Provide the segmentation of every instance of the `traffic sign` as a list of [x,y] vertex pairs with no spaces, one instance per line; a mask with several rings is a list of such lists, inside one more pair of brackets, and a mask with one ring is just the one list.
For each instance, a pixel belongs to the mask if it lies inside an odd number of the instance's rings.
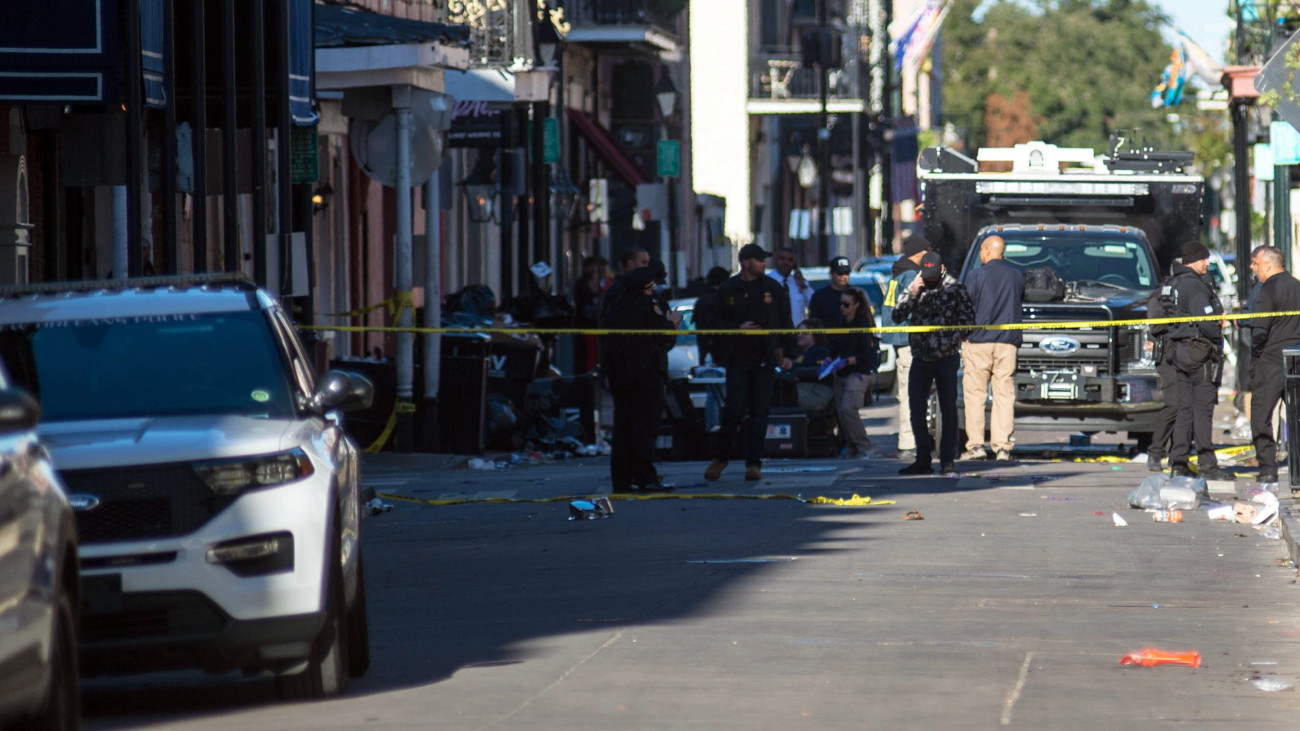
[[1274,54],[1263,67],[1255,78],[1255,87],[1261,94],[1259,103],[1274,107],[1282,118],[1296,127],[1300,127],[1300,44],[1296,43],[1300,37],[1300,33],[1292,35]]
[[667,139],[658,141],[656,149],[657,155],[657,176],[662,177],[680,177],[680,141]]
[[553,164],[558,162],[560,158],[560,147],[559,120],[552,117],[545,117],[543,121],[543,163],[548,164]]

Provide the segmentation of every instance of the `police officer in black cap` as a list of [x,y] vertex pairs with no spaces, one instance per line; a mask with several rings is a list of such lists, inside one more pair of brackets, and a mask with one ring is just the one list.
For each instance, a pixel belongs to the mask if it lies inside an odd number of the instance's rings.
[[[719,479],[734,451],[745,417],[749,419],[740,440],[746,465],[745,480],[760,481],[770,405],[775,381],[775,371],[785,352],[793,352],[794,338],[790,335],[769,334],[765,336],[722,335],[720,351],[722,364],[726,369],[726,398],[715,457],[703,475],[710,481]],[[728,279],[719,286],[713,308],[705,319],[719,328],[741,330],[792,329],[789,301],[785,289],[771,277],[766,276],[766,259],[772,255],[757,244],[746,244],[739,252],[740,273]]]
[[[1220,319],[1170,324],[1168,335],[1171,348],[1170,358],[1176,375],[1178,407],[1169,457],[1172,475],[1191,475],[1187,460],[1194,441],[1200,475],[1208,480],[1233,480],[1234,476],[1218,466],[1213,446],[1212,421],[1222,370],[1223,349],[1222,326]],[[1185,244],[1182,251],[1182,262],[1174,264],[1172,277],[1160,288],[1160,304],[1168,317],[1222,315],[1224,310],[1213,288],[1205,279],[1209,263],[1209,251],[1203,244],[1193,241]]]
[[601,319],[601,327],[606,329],[648,331],[644,334],[614,334],[601,336],[602,363],[614,403],[614,423],[610,466],[614,492],[659,492],[674,489],[662,481],[653,463],[655,443],[664,402],[664,392],[667,375],[667,353],[674,343],[673,331],[680,321],[680,317],[663,309],[655,300],[655,272],[650,266],[634,269],[621,276],[622,292],[608,307]]

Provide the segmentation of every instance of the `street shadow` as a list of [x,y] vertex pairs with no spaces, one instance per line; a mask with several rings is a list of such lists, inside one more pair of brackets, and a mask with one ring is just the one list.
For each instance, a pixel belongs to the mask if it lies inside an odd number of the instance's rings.
[[[604,520],[570,521],[568,502],[464,505],[441,507],[402,503],[398,509],[367,521],[363,538],[370,617],[372,665],[366,677],[354,680],[347,697],[430,685],[466,672],[529,661],[548,637],[671,621],[719,611],[715,599],[732,585],[778,565],[824,553],[861,550],[881,521],[897,519],[880,511],[833,512],[789,499],[676,499],[615,502],[615,514]],[[86,729],[164,727],[190,716],[229,713],[278,702],[272,681],[230,675],[216,678],[176,673],[137,678],[93,679],[82,684]],[[737,478],[733,487],[748,487]]]

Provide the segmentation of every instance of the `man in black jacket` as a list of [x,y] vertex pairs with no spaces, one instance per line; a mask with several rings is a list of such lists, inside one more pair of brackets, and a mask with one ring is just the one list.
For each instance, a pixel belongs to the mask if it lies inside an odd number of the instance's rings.
[[[989,422],[990,443],[997,461],[1010,460],[1014,425],[1015,389],[1014,382],[1018,351],[1024,339],[1020,329],[976,329],[962,347],[963,374],[962,378],[967,439],[966,450],[960,457],[964,460],[986,459],[987,455],[984,442],[985,407],[991,385],[993,400]],[[1023,320],[1021,307],[1024,288],[1024,275],[1004,260],[1005,241],[995,234],[983,240],[979,254],[981,265],[966,275],[965,284],[975,309],[976,325],[1018,324]]]
[[927,426],[927,406],[932,386],[936,392],[940,412],[941,430],[939,442],[940,468],[942,476],[956,476],[955,459],[957,451],[956,392],[961,343],[968,335],[975,321],[974,307],[964,286],[945,273],[938,252],[927,252],[920,261],[920,273],[901,294],[891,316],[895,324],[909,321],[912,326],[958,326],[952,329],[908,333],[913,356],[912,374],[909,385],[910,415],[917,446],[915,462],[899,471],[906,475],[933,475],[931,463],[935,442]]
[[[793,352],[793,338],[789,335],[769,334],[765,336],[724,336],[726,341],[720,349],[726,372],[726,398],[715,458],[705,471],[705,478],[711,481],[719,478],[736,449],[736,443],[744,417],[749,416],[743,439],[743,453],[746,464],[745,480],[760,481],[769,411],[774,385],[776,367],[782,362],[783,352]],[[739,251],[740,273],[726,280],[718,289],[718,298],[706,319],[715,328],[740,330],[792,329],[788,299],[782,285],[765,275],[766,259],[772,255],[756,244],[747,244]]]
[[[1174,324],[1170,326],[1171,361],[1176,373],[1179,404],[1170,453],[1171,475],[1190,475],[1188,457],[1194,442],[1198,457],[1199,472],[1206,480],[1232,480],[1233,475],[1219,467],[1213,446],[1212,420],[1221,375],[1222,353],[1222,324],[1218,319]],[[1173,265],[1174,275],[1161,289],[1161,303],[1167,315],[1173,317],[1221,315],[1224,311],[1214,290],[1204,279],[1208,266],[1209,249],[1193,240],[1183,246],[1181,264]]]
[[[1259,470],[1257,480],[1261,483],[1278,482],[1277,447],[1273,431],[1272,414],[1283,392],[1285,377],[1283,370],[1282,350],[1300,345],[1300,316],[1281,316],[1253,320],[1251,324],[1251,342],[1250,383],[1252,393],[1250,419]],[[1250,270],[1262,284],[1251,311],[1258,313],[1300,311],[1300,281],[1285,271],[1283,253],[1278,247],[1260,246],[1252,252]]]
[[[614,424],[610,464],[613,492],[670,491],[673,487],[662,482],[653,463],[655,443],[663,405],[667,371],[667,353],[675,341],[672,332],[679,319],[675,314],[664,311],[654,298],[654,273],[649,266],[635,269],[621,276],[621,295],[609,303],[602,318],[601,327],[611,329],[649,331],[645,334],[618,334],[602,336],[602,358],[614,405]],[[650,333],[661,330],[666,332],[662,336]]]

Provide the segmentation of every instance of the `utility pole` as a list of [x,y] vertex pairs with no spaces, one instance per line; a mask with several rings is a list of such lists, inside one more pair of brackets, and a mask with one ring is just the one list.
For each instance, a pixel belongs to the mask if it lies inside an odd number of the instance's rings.
[[818,76],[819,108],[817,124],[817,158],[819,190],[818,195],[817,237],[819,262],[828,262],[830,258],[829,238],[830,234],[830,176],[830,130],[828,126],[829,61],[832,53],[828,45],[836,39],[829,31],[827,0],[817,0],[817,16],[818,59],[817,70]]
[[[892,55],[886,52],[882,56],[883,91],[880,122],[883,137],[881,147],[882,200],[881,207],[882,222],[881,229],[881,252],[894,252],[894,241],[895,221],[893,213],[893,196],[892,173],[893,168],[892,145],[893,86],[892,82],[893,60]],[[886,0],[883,4],[884,47],[888,48],[887,30],[893,19],[893,3]]]

